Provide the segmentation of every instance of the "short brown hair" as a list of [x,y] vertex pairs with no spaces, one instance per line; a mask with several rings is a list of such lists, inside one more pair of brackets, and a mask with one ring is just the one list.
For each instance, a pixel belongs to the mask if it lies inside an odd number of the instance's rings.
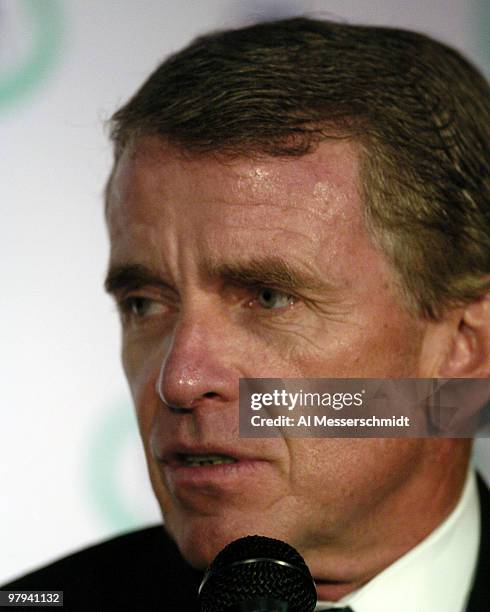
[[366,221],[377,242],[397,272],[406,297],[419,314],[437,319],[446,308],[476,299],[490,290],[490,192],[488,175],[490,128],[489,87],[482,75],[456,51],[424,35],[398,29],[352,25],[295,18],[202,36],[161,64],[126,105],[112,116],[112,132],[116,159],[129,141],[142,135],[157,135],[187,150],[233,156],[295,156],[311,152],[317,143],[328,138],[353,138],[360,144]]

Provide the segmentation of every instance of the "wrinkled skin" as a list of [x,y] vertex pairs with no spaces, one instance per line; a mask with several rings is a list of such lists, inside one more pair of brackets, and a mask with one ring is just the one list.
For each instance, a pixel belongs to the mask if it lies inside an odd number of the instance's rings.
[[[355,145],[345,141],[323,142],[315,152],[298,159],[261,158],[224,160],[210,155],[186,154],[156,138],[144,138],[127,148],[115,169],[110,186],[107,216],[111,242],[111,266],[143,265],[149,274],[113,288],[123,322],[123,363],[134,401],[152,482],[168,528],[187,560],[203,568],[226,543],[242,535],[257,533],[286,540],[302,552],[317,580],[319,596],[334,599],[359,586],[418,542],[446,516],[458,497],[466,470],[467,443],[447,440],[402,439],[239,439],[238,434],[238,378],[243,377],[407,377],[436,375],[444,353],[440,344],[428,345],[430,324],[411,315],[401,301],[392,270],[372,242],[363,224],[358,155]],[[175,453],[219,452],[240,460],[232,465],[181,469]],[[292,283],[283,272],[284,262],[297,278]]]

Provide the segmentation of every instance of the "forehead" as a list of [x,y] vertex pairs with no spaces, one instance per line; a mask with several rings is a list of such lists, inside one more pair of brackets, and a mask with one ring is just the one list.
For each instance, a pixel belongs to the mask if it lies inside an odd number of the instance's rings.
[[202,153],[189,151],[172,145],[162,138],[149,136],[138,139],[127,146],[119,159],[114,171],[114,178],[118,181],[124,180],[123,176],[129,178],[130,173],[141,173],[147,171],[149,175],[165,169],[186,168],[204,178],[212,179],[216,169],[232,181],[239,177],[251,186],[261,189],[265,179],[275,181],[280,180],[285,185],[300,187],[306,185],[314,185],[323,180],[327,180],[339,186],[356,182],[358,171],[359,146],[351,140],[345,138],[331,139],[320,143],[314,152],[301,156],[286,156],[252,155],[248,157],[237,157],[219,153]]
[[301,157],[227,158],[185,152],[157,138],[145,138],[138,141],[124,152],[114,171],[110,189],[107,215],[111,245],[111,266],[141,263],[172,279],[189,278],[187,271],[198,268],[203,261],[224,262],[245,262],[258,258],[276,258],[294,266],[303,273],[327,280],[329,284],[344,288],[355,288],[356,294],[375,292],[378,285],[393,286],[394,278],[391,269],[365,229],[360,187],[360,160],[356,144],[344,139],[323,141],[313,153]]
[[308,240],[304,248],[312,247],[319,242],[324,232],[348,224],[352,231],[361,224],[362,213],[359,183],[359,158],[356,144],[343,140],[334,140],[322,143],[314,153],[299,157],[223,158],[208,154],[193,154],[180,150],[157,138],[143,138],[126,149],[115,167],[109,191],[107,216],[113,243],[131,234],[151,233],[181,224],[199,233],[205,223],[208,231],[214,226],[220,233],[237,234],[238,227],[245,230],[289,232],[291,239]]

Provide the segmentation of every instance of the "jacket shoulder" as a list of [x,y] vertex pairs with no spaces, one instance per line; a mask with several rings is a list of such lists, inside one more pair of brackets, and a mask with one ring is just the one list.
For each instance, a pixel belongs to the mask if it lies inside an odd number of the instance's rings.
[[197,599],[197,589],[202,575],[187,564],[180,555],[177,548],[166,532],[163,526],[159,525],[120,536],[82,550],[17,579],[3,586],[2,590],[56,590],[64,592],[64,605],[71,609],[110,609],[118,605],[126,608],[138,602],[138,609],[152,609],[166,601],[168,606],[185,605],[189,607],[176,609],[193,609],[193,604]]

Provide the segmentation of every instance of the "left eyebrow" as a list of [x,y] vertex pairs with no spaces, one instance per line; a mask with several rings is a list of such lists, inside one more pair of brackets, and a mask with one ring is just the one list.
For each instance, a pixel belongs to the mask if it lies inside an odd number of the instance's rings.
[[332,291],[334,288],[332,284],[320,280],[314,276],[296,268],[279,257],[266,257],[264,258],[255,258],[242,262],[220,262],[206,261],[203,266],[203,272],[213,278],[218,278],[232,284],[247,286],[275,287],[282,290],[291,291],[299,290],[322,291]]
[[144,265],[138,264],[118,264],[110,267],[105,280],[104,285],[105,290],[110,294],[114,294],[122,290],[133,290],[146,285],[159,286],[157,287],[168,288],[168,284],[164,281],[158,273]]

